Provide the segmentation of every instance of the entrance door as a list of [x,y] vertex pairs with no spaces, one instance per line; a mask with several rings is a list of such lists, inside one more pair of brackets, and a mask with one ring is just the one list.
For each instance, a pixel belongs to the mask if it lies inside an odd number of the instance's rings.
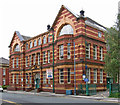
[[39,87],[39,82],[40,80],[37,78],[35,81],[36,83],[35,86],[37,90]]
[[109,84],[111,83],[112,85],[113,81],[113,78],[107,78],[107,89],[109,89]]

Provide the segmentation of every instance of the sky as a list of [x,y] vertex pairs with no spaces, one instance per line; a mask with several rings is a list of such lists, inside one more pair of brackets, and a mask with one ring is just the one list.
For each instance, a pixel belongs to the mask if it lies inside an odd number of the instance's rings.
[[76,14],[80,14],[80,10],[84,9],[83,10],[85,11],[85,16],[88,17],[89,17],[99,23],[106,27],[111,27],[115,24],[117,16],[118,10],[118,1],[120,1],[120,0],[0,0],[0,57],[5,57],[3,58],[9,59],[9,50],[8,46],[9,46],[12,39],[13,35],[15,31],[19,31],[21,35],[24,35],[33,37],[38,35],[47,31],[47,26],[48,24],[52,25],[54,21],[61,6],[62,5],[64,5],[74,12]]

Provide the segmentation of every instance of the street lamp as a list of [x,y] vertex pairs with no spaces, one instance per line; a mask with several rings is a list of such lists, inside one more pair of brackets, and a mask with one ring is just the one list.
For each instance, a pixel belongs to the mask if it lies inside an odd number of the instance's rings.
[[53,42],[53,93],[55,93],[54,84],[54,29],[49,25],[47,25],[47,30],[48,30],[52,31],[52,35],[49,34],[49,36],[52,36],[53,40],[52,44]]

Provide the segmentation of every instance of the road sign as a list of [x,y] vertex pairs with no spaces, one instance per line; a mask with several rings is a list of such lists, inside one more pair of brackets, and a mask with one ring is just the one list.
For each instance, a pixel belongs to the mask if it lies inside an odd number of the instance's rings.
[[47,78],[53,78],[53,73],[52,69],[48,69],[46,70]]
[[85,78],[84,81],[87,82],[89,81],[88,78]]

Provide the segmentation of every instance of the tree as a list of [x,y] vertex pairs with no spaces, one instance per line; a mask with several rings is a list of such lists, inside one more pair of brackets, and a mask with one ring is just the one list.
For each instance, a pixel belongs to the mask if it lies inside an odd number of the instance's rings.
[[116,80],[117,78],[118,73],[119,75],[120,65],[120,39],[119,34],[120,36],[119,28],[120,24],[119,26],[120,22],[120,17],[118,14],[117,20],[117,24],[113,27],[107,29],[107,33],[105,34],[107,42],[107,54],[105,56],[105,71],[112,77]]

